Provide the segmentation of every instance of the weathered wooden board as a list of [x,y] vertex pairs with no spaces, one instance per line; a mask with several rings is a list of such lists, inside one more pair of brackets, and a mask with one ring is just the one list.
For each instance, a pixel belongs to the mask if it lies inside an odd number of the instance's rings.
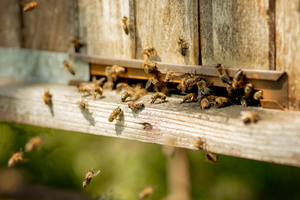
[[[212,23],[210,17],[210,3],[207,1],[201,2],[200,9],[202,14],[201,22],[201,47],[203,64],[212,64],[213,59],[215,64],[221,63],[226,67],[240,68],[257,69],[265,70],[275,69],[274,61],[275,59],[275,37],[274,16],[275,4],[267,0],[258,1],[246,0],[239,0],[235,1],[231,0],[223,0],[221,1],[212,1]],[[211,45],[213,45],[213,55],[211,52]],[[213,41],[211,38],[211,33],[213,36]],[[211,28],[211,22],[212,24],[212,31]]]
[[[99,0],[89,0],[85,1],[81,0],[83,1],[79,1],[79,5],[80,21],[82,21],[81,28],[82,32],[87,35],[83,35],[84,39],[88,43],[87,49],[87,53],[93,55],[97,55],[114,57],[127,58],[135,58],[135,52],[134,9],[134,0],[107,0],[103,1]],[[123,16],[127,16],[130,20],[130,31],[129,35],[126,35],[123,30],[121,21]]]
[[288,75],[289,87],[289,109],[294,110],[300,110],[300,51],[299,53],[300,45],[300,22],[299,20],[300,4],[299,0],[293,0],[288,2],[280,0],[276,0],[276,70],[286,71]]
[[22,47],[21,28],[21,27],[20,6],[19,1],[15,0],[16,1],[8,0],[1,0],[0,3],[0,46],[13,47],[19,48]]
[[[45,50],[65,52],[74,52],[74,47],[71,41],[76,35],[75,25],[76,23],[76,0],[63,0],[65,1],[57,0],[39,0],[39,6],[35,9],[29,12],[23,13],[24,33],[24,47],[31,49]],[[31,2],[31,0],[22,0],[26,3]]]
[[[188,0],[177,0],[173,1],[165,0],[153,0],[136,1],[136,29],[137,51],[137,59],[145,59],[142,49],[147,46],[153,46],[156,50],[156,55],[150,58],[151,60],[181,64],[199,64],[199,42],[198,15],[198,1]],[[178,50],[178,42],[179,37],[182,37],[190,44],[186,56],[181,55]]]
[[[150,105],[150,94],[141,99],[147,107],[137,114],[128,109],[127,102],[120,104],[120,95],[116,95],[114,91],[110,92],[104,91],[104,98],[95,100],[90,96],[85,98],[89,105],[89,111],[81,110],[75,106],[80,97],[74,86],[53,84],[33,83],[0,79],[0,120],[5,121],[74,131],[141,141],[165,145],[169,145],[196,150],[193,142],[199,137],[205,141],[205,150],[215,153],[281,164],[300,166],[300,134],[299,130],[300,118],[300,112],[287,112],[263,109],[258,107],[252,107],[232,106],[220,109],[214,108],[206,110],[200,110],[198,105],[194,103],[181,103],[181,97],[174,95],[168,98],[166,103],[157,103]],[[254,110],[260,113],[261,119],[257,124],[245,125],[240,119],[241,110]],[[53,95],[53,105],[51,109],[42,102],[41,94],[47,86]],[[124,116],[112,123],[107,122],[112,110],[119,106],[123,110]],[[145,130],[140,122],[152,124],[152,130]]]

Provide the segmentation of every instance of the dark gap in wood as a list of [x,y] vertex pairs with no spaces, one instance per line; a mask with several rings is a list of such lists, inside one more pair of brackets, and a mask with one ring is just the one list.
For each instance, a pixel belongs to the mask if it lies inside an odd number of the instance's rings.
[[269,70],[275,70],[275,61],[276,57],[275,55],[276,47],[275,49],[276,41],[276,36],[275,21],[275,0],[269,0],[269,7],[267,13],[269,17],[268,23],[269,27]]
[[[75,39],[76,38],[82,41],[80,37],[80,30],[79,15],[79,5],[78,0],[74,0],[74,13],[73,17],[75,18],[74,29],[74,34],[75,38],[72,39]],[[79,52],[78,53],[80,52],[80,48],[75,48],[74,46],[75,52]]]
[[20,44],[21,48],[25,48],[25,36],[24,31],[25,27],[24,24],[23,11],[23,7],[19,0],[17,0],[16,1],[19,5],[20,10],[19,8],[20,15],[19,18],[20,16],[20,34],[19,32],[20,36],[19,34],[20,38]]
[[273,4],[275,4],[274,7],[274,46],[275,44],[274,51],[274,70],[276,70],[276,48],[277,50],[276,41],[276,34],[277,36],[276,31],[276,23],[277,25],[276,20],[277,22],[276,17],[276,2]]
[[198,65],[202,65],[202,61],[201,46],[201,26],[200,28],[201,22],[201,15],[200,11],[201,12],[200,8],[200,4],[201,0],[199,0],[198,3],[198,16],[197,21],[198,19],[197,23],[198,21],[198,32],[199,36],[198,34],[199,40],[199,50],[198,48],[199,52],[199,60]]
[[[137,15],[136,8],[136,0],[132,0],[134,16],[134,25],[133,23],[134,27],[134,34],[135,32],[134,39],[134,44],[135,48],[134,53],[135,51],[134,55],[134,58],[137,59],[137,32],[136,19]],[[132,10],[128,11],[131,12],[131,11]]]

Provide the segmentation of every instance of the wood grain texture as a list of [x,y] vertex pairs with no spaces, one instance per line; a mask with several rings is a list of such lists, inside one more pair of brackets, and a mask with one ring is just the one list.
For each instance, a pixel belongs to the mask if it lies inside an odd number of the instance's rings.
[[[267,0],[258,1],[246,0],[239,0],[235,1],[231,0],[224,0],[220,1],[213,1],[212,5],[213,33],[213,55],[203,57],[210,61],[212,56],[215,64],[221,63],[226,67],[240,68],[257,69],[266,70],[271,69],[275,69],[274,61],[275,59],[275,33],[274,20],[275,4]],[[203,28],[209,27],[211,21],[209,20],[202,22]],[[211,45],[211,37],[205,42],[201,42],[202,44]],[[206,55],[203,48],[202,54]],[[203,36],[202,39],[207,40]],[[204,33],[204,36],[209,35]],[[210,14],[208,10],[208,15]]]
[[286,71],[288,75],[289,87],[289,109],[294,110],[300,110],[300,55],[299,51],[300,45],[300,37],[299,39],[300,31],[300,23],[299,19],[300,7],[300,0],[293,0],[288,3],[281,0],[277,0],[276,3],[276,70]]
[[[76,22],[76,0],[50,0],[52,1],[44,0],[39,0],[39,6],[35,9],[31,11],[23,13],[24,33],[24,48],[43,50],[57,51],[64,52],[74,52],[74,48],[71,41],[75,36],[76,31],[74,30]],[[31,2],[31,0],[24,0],[25,3]]]
[[[137,50],[137,59],[145,59],[141,49],[147,46],[153,46],[156,50],[156,55],[150,58],[151,60],[181,64],[199,64],[199,50],[198,15],[198,1],[186,0],[177,0],[173,1],[165,0],[151,0],[149,1],[143,0],[141,1],[136,1],[136,28]],[[190,44],[186,56],[181,55],[178,50],[178,42],[179,37],[182,37]]]
[[[124,0],[126,1],[118,0],[90,0],[86,1],[84,0],[80,0],[79,5],[80,19],[83,23],[80,25],[83,32],[84,39],[87,43],[87,53],[93,55],[97,55],[114,57],[127,58],[135,58],[135,52],[134,9],[134,0]],[[130,20],[130,31],[129,35],[126,35],[123,30],[121,21],[123,16],[127,16]]]
[[0,3],[0,46],[13,47],[18,48],[22,47],[21,29],[20,4],[18,0],[1,0]]
[[[81,110],[76,106],[79,96],[74,86],[70,86],[54,84],[32,83],[0,79],[0,120],[5,121],[73,131],[134,140],[165,145],[170,145],[195,150],[194,141],[199,137],[206,141],[204,150],[220,154],[287,165],[300,166],[300,135],[299,131],[300,117],[300,112],[288,112],[262,109],[257,107],[251,107],[232,106],[220,109],[214,108],[206,110],[200,110],[196,104],[192,103],[181,104],[181,97],[174,95],[166,98],[168,102],[149,105],[150,95],[141,98],[147,107],[137,114],[128,109],[127,102],[120,105],[120,95],[116,95],[114,91],[110,92],[104,91],[104,98],[93,101],[91,96],[85,98],[89,105],[89,111]],[[257,124],[245,125],[240,119],[241,110],[254,110],[260,113],[261,119]],[[52,115],[48,106],[43,103],[41,95],[45,87],[50,88],[50,92],[53,96]],[[108,115],[119,105],[125,114],[122,118],[112,123],[108,123]],[[148,122],[153,126],[153,130],[144,130],[141,123]]]

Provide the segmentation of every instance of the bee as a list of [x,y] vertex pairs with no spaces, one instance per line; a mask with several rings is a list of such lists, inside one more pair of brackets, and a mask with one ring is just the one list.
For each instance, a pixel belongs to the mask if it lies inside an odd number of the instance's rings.
[[203,109],[207,109],[210,108],[211,104],[207,98],[203,98],[201,101],[201,104],[200,109],[205,108]]
[[66,67],[71,74],[74,75],[75,75],[75,70],[71,64],[70,62],[66,61],[63,62],[64,67]]
[[154,48],[155,47],[148,46],[144,48],[143,49],[142,51],[144,55],[145,53],[148,57],[153,56],[157,53],[156,52]]
[[100,170],[95,171],[93,170],[89,170],[91,171],[87,172],[83,181],[83,187],[85,188],[89,185],[91,180],[92,180],[93,177],[97,176],[100,172]]
[[216,97],[217,99],[218,97],[213,95],[209,95],[205,97],[210,101],[215,101]]
[[122,26],[125,33],[127,36],[129,33],[129,28],[128,21],[129,21],[128,17],[124,16],[123,16],[122,20],[121,23],[122,21]]
[[184,76],[183,78],[182,76],[181,81],[177,87],[177,89],[182,91],[184,94],[187,89],[186,80]]
[[199,137],[195,140],[194,145],[195,147],[199,149],[204,149],[205,147],[205,142],[206,144],[205,140]]
[[127,83],[121,82],[122,83],[118,83],[116,86],[116,93],[120,93],[123,89],[129,88],[129,85]]
[[10,168],[15,166],[18,162],[23,160],[24,154],[21,149],[19,152],[13,154],[9,160],[8,161],[8,167]]
[[215,105],[220,108],[220,107],[224,107],[230,105],[230,99],[225,97],[217,97],[215,100]]
[[216,67],[218,74],[222,82],[225,83],[232,84],[232,83],[229,77],[226,72],[225,68],[220,64],[219,63]]
[[84,98],[83,100],[81,96],[81,100],[77,102],[77,106],[81,109],[89,110],[88,109],[88,104],[85,100],[84,102]]
[[133,96],[134,92],[132,90],[128,90],[124,92],[121,96],[121,103],[125,102],[127,98]]
[[77,92],[81,94],[82,96],[82,92],[85,96],[86,93],[90,94],[93,89],[94,85],[95,84],[83,83],[82,84],[78,86]]
[[137,83],[134,87],[135,90],[138,90],[143,88],[143,84],[139,83]]
[[204,78],[201,76],[196,76],[192,77],[186,76],[186,80],[185,82],[188,88],[188,90],[191,90],[196,84],[197,86],[197,82],[199,82]]
[[121,108],[119,107],[121,106],[117,107],[116,110],[115,108],[109,117],[108,120],[109,122],[113,122],[118,116],[123,114],[123,112]]
[[198,90],[202,93],[200,94],[207,96],[205,95],[210,95],[214,92],[209,88],[208,88],[211,84],[211,83],[207,85],[205,80],[202,80],[198,82],[197,83]]
[[230,99],[234,99],[233,98],[235,94],[234,90],[232,86],[232,84],[227,83],[226,85],[226,89],[228,93],[228,96]]
[[248,122],[252,123],[256,123],[260,118],[259,114],[257,112],[253,111],[242,111],[241,114],[241,118],[244,123],[248,123]]
[[149,78],[145,86],[146,90],[147,89],[151,86],[151,82],[154,86],[155,85],[160,81],[157,79],[157,77],[156,73],[150,73]]
[[244,74],[242,70],[240,69],[239,69],[233,78],[232,86],[234,90],[238,89],[240,86],[241,88],[241,86],[243,82],[243,78]]
[[197,101],[197,99],[195,93],[189,93],[191,94],[187,94],[187,95],[183,97],[183,100],[182,98],[183,103],[187,101],[192,102],[193,101]]
[[99,86],[95,88],[94,91],[94,101],[96,98],[97,94],[101,96],[102,96],[103,92],[103,89]]
[[42,141],[41,137],[37,136],[33,137],[25,144],[25,151],[27,152],[31,152],[35,149],[39,147],[41,145]]
[[245,107],[247,107],[249,102],[247,98],[244,96],[242,96],[240,100],[241,105]]
[[52,96],[49,92],[49,88],[46,88],[43,96],[43,100],[45,104],[50,105],[52,104]]
[[103,86],[103,90],[112,90],[114,86],[114,83],[112,81],[108,81],[104,83]]
[[245,97],[246,99],[250,99],[250,97],[252,93],[254,87],[253,84],[250,83],[246,84],[246,85],[244,89]]
[[157,72],[157,67],[155,62],[150,61],[146,61],[142,63],[142,67],[146,73]]
[[263,99],[263,91],[258,91],[254,93],[253,97],[256,101],[260,101],[260,99]]
[[70,41],[74,44],[75,52],[79,52],[81,47],[85,46],[84,45],[82,41],[76,38],[74,38],[74,39]]
[[29,3],[24,6],[23,11],[25,12],[30,11],[36,8],[39,4],[37,1],[33,1]]
[[143,88],[141,89],[139,89],[135,91],[135,93],[131,96],[131,100],[133,101],[137,101],[138,100],[143,96],[147,94],[147,90]]
[[173,70],[169,70],[166,75],[165,78],[165,82],[167,82],[171,80],[173,81],[175,75],[175,71]]
[[183,56],[187,55],[186,54],[186,52],[188,48],[188,43],[181,37],[179,37],[178,42],[179,49],[179,53]]
[[134,111],[139,110],[144,108],[145,106],[143,102],[133,102],[135,101],[132,102],[128,104],[128,108],[129,108]]
[[214,154],[210,153],[206,153],[206,155],[205,156],[207,160],[211,163],[216,163],[218,160],[218,156]]
[[166,99],[166,95],[164,93],[160,92],[157,92],[153,94],[151,98],[152,100],[150,104],[153,104],[156,100],[157,99],[161,99],[161,104],[163,101],[164,103]]
[[153,188],[149,186],[147,187],[145,187],[138,195],[138,199],[141,200],[145,198],[153,193]]
[[93,82],[95,87],[100,86],[102,86],[104,82],[106,79],[106,77],[103,77],[98,80],[97,81],[96,76],[93,76],[92,78],[92,82]]
[[111,68],[113,74],[117,76],[119,76],[121,74],[125,73],[126,69],[123,67],[117,65],[113,65]]

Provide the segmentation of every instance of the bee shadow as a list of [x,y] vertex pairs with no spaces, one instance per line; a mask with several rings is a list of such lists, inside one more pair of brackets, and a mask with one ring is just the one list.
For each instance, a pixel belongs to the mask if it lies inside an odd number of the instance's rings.
[[95,122],[94,117],[92,117],[93,112],[91,112],[88,110],[84,109],[80,109],[81,112],[84,117],[88,122],[89,120],[90,125],[95,126]]
[[167,103],[169,101],[167,100],[166,100],[162,102],[160,101],[158,101],[152,104],[160,104]]
[[117,121],[115,124],[115,130],[117,135],[120,135],[125,128],[125,119],[124,121],[125,117],[124,114],[121,114],[116,121]]
[[96,100],[100,100],[106,98],[106,96],[99,96],[101,97],[94,99]]
[[132,113],[135,118],[138,117],[139,113],[143,111],[145,108],[146,107],[143,107],[137,110],[132,110]]
[[48,105],[48,107],[51,113],[52,117],[54,117],[54,114],[53,103],[52,103]]

